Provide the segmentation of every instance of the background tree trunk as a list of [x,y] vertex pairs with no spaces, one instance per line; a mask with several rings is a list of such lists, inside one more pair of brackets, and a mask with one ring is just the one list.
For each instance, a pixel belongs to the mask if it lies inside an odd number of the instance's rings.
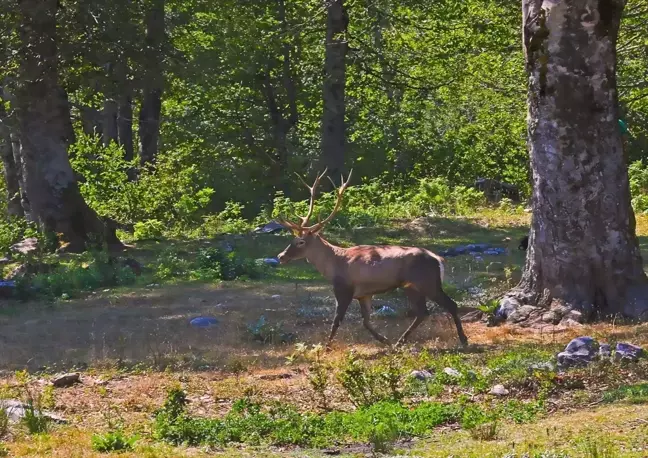
[[8,117],[3,103],[0,99],[0,154],[4,168],[4,173],[7,195],[7,213],[11,216],[24,216],[20,195],[19,175],[20,171],[16,164],[13,154],[11,135]]
[[146,29],[143,86],[143,98],[140,111],[139,122],[140,152],[140,161],[141,165],[153,163],[157,154],[159,137],[161,103],[164,81],[164,77],[162,65],[163,57],[163,48],[165,32],[164,10],[165,4],[164,0],[151,0],[145,18]]
[[322,142],[322,163],[328,167],[328,171],[333,180],[339,180],[344,168],[346,140],[345,123],[346,56],[348,51],[348,43],[346,37],[348,22],[348,16],[344,4],[344,0],[325,0],[327,7],[327,24],[323,95]]
[[21,24],[19,28],[20,46],[20,87],[17,98],[21,143],[21,157],[24,163],[24,183],[34,217],[45,230],[61,233],[69,244],[69,250],[82,251],[92,236],[113,246],[120,246],[113,229],[109,231],[93,210],[88,207],[81,195],[67,155],[67,147],[69,143],[69,109],[61,109],[67,105],[65,93],[58,83],[56,21],[57,0],[21,0],[20,5]]
[[[624,0],[587,0],[544,2],[540,0],[523,0],[523,28],[528,78],[528,138],[533,179],[533,216],[526,264],[521,282],[501,304],[504,308],[514,302],[547,307],[579,310],[585,320],[619,313],[636,318],[648,310],[648,300],[645,288],[646,281],[635,230],[635,221],[630,201],[627,167],[617,122],[618,114],[616,71],[616,43]],[[561,317],[549,314],[544,321],[556,321]]]

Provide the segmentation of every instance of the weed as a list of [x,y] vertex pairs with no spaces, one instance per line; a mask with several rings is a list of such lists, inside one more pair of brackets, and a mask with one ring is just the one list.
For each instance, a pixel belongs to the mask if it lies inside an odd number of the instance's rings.
[[4,437],[8,432],[9,428],[9,417],[7,412],[5,408],[0,408],[0,438]]
[[37,406],[35,406],[34,400],[30,398],[26,404],[25,413],[22,422],[26,427],[30,434],[39,434],[47,432],[48,428],[48,418],[42,414]]
[[583,444],[584,458],[615,458],[618,456],[611,444],[604,440],[588,438],[584,440]]
[[55,390],[52,385],[48,385],[43,388],[43,392],[41,393],[40,402],[41,406],[45,409],[54,409],[56,403],[55,394]]
[[296,338],[294,334],[284,331],[282,322],[272,324],[267,321],[263,314],[256,323],[248,324],[246,329],[253,339],[264,343],[275,342],[287,343],[292,341]]
[[120,429],[102,434],[96,434],[92,436],[92,450],[103,453],[129,451],[133,449],[137,440],[137,436],[127,436]]
[[323,358],[324,350],[323,345],[314,345],[309,351],[304,343],[296,344],[296,350],[294,354],[289,357],[288,362],[290,363],[294,362],[296,356],[300,355],[306,358],[309,362],[308,377],[309,383],[315,395],[318,406],[323,410],[328,410],[328,399],[326,391],[329,384],[329,378],[332,367],[324,362]]
[[476,425],[469,430],[471,437],[476,440],[485,441],[495,440],[497,437],[498,424],[495,420],[490,422],[484,423]]

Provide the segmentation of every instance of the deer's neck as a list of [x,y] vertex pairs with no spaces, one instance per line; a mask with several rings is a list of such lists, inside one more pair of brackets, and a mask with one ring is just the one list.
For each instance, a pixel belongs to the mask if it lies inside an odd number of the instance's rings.
[[329,280],[331,280],[335,277],[338,264],[339,265],[344,253],[345,249],[334,245],[328,242],[319,236],[318,235],[314,241],[314,245],[307,257],[307,261],[312,264],[321,274]]

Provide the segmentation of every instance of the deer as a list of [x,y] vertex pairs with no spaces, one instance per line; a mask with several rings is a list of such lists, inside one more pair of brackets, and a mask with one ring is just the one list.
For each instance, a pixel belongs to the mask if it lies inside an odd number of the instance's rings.
[[[377,294],[386,293],[400,288],[404,290],[410,308],[414,311],[415,319],[395,343],[400,347],[429,314],[425,299],[435,302],[452,316],[461,346],[466,346],[468,342],[459,317],[457,304],[444,291],[442,286],[445,259],[426,249],[413,247],[386,245],[360,245],[347,248],[334,245],[323,238],[320,232],[334,217],[341,207],[344,193],[349,186],[353,170],[349,174],[346,180],[341,176],[341,185],[336,190],[336,200],[332,212],[324,219],[309,225],[313,213],[317,188],[327,169],[321,174],[317,174],[311,187],[301,176],[297,175],[310,192],[309,208],[306,215],[293,222],[281,217],[276,221],[291,232],[295,239],[276,257],[281,264],[305,258],[311,264],[332,284],[336,303],[335,313],[326,347],[330,349],[331,344],[351,302],[355,299],[359,302],[364,326],[375,339],[384,344],[389,344],[389,340],[375,329],[371,323],[372,297]],[[328,177],[335,189],[335,183]]]

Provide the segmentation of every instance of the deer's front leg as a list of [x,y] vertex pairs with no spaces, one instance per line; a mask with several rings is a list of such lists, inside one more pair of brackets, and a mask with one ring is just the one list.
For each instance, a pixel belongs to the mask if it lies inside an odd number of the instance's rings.
[[353,288],[342,279],[335,279],[333,283],[336,302],[336,310],[333,322],[331,328],[331,330],[327,345],[327,348],[329,348],[338,328],[346,313],[349,306],[353,299]]

